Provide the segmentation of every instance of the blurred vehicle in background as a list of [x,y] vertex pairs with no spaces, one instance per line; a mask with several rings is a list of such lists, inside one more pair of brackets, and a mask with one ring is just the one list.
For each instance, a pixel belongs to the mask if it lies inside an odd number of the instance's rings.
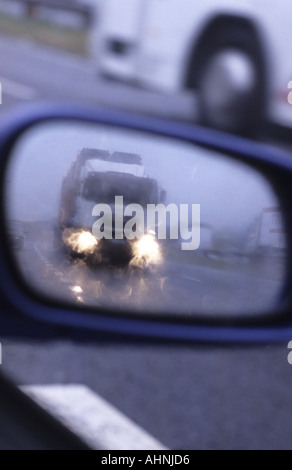
[[8,227],[12,248],[18,250],[22,249],[24,245],[24,240],[25,238],[22,223],[18,221],[13,220],[9,220]]
[[258,135],[267,121],[284,127],[292,125],[292,116],[288,101],[288,85],[292,73],[289,46],[290,28],[292,17],[291,1],[283,0],[279,3],[274,0],[240,0],[236,2],[229,0],[207,0],[203,2],[194,2],[190,0],[170,0],[166,2],[158,0],[108,0],[100,3],[98,27],[93,28],[91,42],[92,52],[100,73],[107,77],[130,82],[143,87],[174,93],[192,90],[196,92],[198,118],[201,124],[229,132],[252,136]]
[[281,220],[280,212],[279,208],[273,207],[268,207],[263,209],[259,217],[257,217],[250,228],[247,245],[247,251],[251,254],[263,255],[272,254],[278,254],[282,251],[285,255],[286,244],[285,243],[285,236]]

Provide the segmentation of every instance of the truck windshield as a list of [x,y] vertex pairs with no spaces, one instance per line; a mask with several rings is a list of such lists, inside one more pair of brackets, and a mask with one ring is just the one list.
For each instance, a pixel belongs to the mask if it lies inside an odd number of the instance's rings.
[[115,196],[123,196],[125,204],[135,203],[145,207],[148,204],[154,204],[158,203],[158,194],[157,183],[154,179],[141,177],[137,177],[132,175],[120,174],[112,174],[104,173],[102,174],[97,174],[88,177],[84,183],[82,196],[86,199],[99,203],[105,203],[110,205],[115,203]]

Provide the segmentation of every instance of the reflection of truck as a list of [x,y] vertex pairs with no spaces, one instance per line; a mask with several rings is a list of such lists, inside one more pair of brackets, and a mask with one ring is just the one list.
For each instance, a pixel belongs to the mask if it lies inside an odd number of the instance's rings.
[[264,208],[261,214],[254,222],[250,228],[248,236],[247,251],[251,254],[272,254],[284,252],[286,247],[286,239],[282,221],[280,208]]
[[292,127],[292,113],[288,103],[288,83],[292,80],[290,43],[292,17],[291,0],[205,0],[200,2],[192,0],[104,0],[100,6],[99,22],[92,35],[92,52],[101,74],[120,80],[129,81],[142,86],[176,94],[185,90],[195,91],[198,99],[198,109],[201,122],[224,130],[238,132],[252,132],[264,118],[285,126]]
[[[144,208],[148,204],[156,204],[161,201],[163,192],[159,190],[156,180],[148,177],[140,156],[136,154],[117,152],[112,153],[102,150],[85,148],[80,152],[70,168],[62,183],[58,224],[63,242],[71,254],[81,256],[98,263],[108,259],[113,262],[129,262],[133,255],[133,243],[126,238],[125,224],[132,218],[124,213],[124,208],[130,204],[137,204]],[[96,233],[93,229],[96,222],[96,215],[93,211],[97,204],[101,209],[100,218],[103,222],[101,229],[104,235],[99,238],[94,237]],[[144,230],[144,220],[141,220],[141,225]],[[109,210],[103,210],[104,206]]]

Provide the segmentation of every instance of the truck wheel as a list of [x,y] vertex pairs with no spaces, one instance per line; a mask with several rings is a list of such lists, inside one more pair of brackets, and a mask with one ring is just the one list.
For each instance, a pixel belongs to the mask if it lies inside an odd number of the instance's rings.
[[232,44],[227,38],[219,40],[217,45],[209,45],[205,52],[203,61],[201,65],[198,80],[198,97],[199,119],[201,124],[223,131],[251,137],[255,137],[261,128],[263,120],[263,101],[264,87],[261,69],[258,60],[257,53],[252,51],[250,47],[243,44]]

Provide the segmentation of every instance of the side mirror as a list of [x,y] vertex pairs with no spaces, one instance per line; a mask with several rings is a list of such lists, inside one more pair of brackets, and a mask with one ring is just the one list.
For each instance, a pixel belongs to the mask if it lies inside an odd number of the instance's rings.
[[7,281],[3,293],[19,312],[41,322],[81,328],[85,330],[113,332],[168,339],[225,341],[229,340],[258,341],[268,339],[286,339],[292,332],[290,271],[291,267],[291,217],[289,206],[291,195],[292,156],[279,150],[226,135],[186,125],[153,120],[126,114],[67,109],[42,108],[2,129],[2,186],[4,205],[2,209],[2,250],[0,254],[0,268]]

